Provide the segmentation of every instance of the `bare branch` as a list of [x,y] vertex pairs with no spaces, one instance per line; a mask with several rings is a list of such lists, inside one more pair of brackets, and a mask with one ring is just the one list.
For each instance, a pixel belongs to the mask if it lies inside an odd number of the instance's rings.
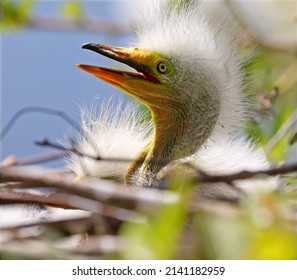
[[[70,154],[72,153],[82,157],[86,157],[90,159],[97,160],[103,160],[100,156],[94,156],[83,153],[73,146],[69,148],[67,148],[58,143],[54,143],[47,139],[45,139],[41,141],[35,141],[35,144],[39,146],[48,147],[54,148],[65,152],[65,154]],[[109,161],[120,161],[122,160],[116,159],[109,159]],[[129,162],[132,160],[124,160]],[[107,159],[103,159],[105,160]]]
[[231,174],[224,175],[208,175],[204,173],[202,174],[200,173],[197,177],[196,175],[195,181],[198,183],[211,183],[222,182],[230,184],[235,181],[238,180],[244,180],[252,178],[256,176],[262,175],[269,176],[274,176],[291,173],[292,172],[297,172],[297,163],[294,164],[286,165],[269,169],[260,170],[252,171],[243,171]]
[[76,122],[68,115],[64,112],[59,110],[52,109],[44,107],[33,106],[31,107],[27,107],[20,110],[15,113],[12,117],[8,123],[1,132],[0,135],[0,142],[2,141],[13,127],[18,120],[24,115],[30,113],[40,113],[58,117],[61,118],[79,132],[81,131],[78,127]]
[[20,192],[6,189],[2,191],[0,187],[0,201],[3,203],[33,203],[44,204],[48,206],[52,206],[61,208],[72,209],[79,209],[89,211],[100,214],[103,216],[113,218],[117,220],[123,221],[136,222],[143,220],[140,215],[133,211],[109,205],[105,204],[89,199],[83,198],[79,196],[62,193],[50,193],[52,194],[34,192],[36,193]]
[[152,206],[157,206],[174,203],[178,201],[178,195],[168,191],[161,191],[153,189],[137,188],[131,188],[121,185],[116,184],[110,181],[98,180],[85,180],[82,182],[73,182],[71,177],[60,174],[57,170],[43,169],[35,167],[16,167],[0,168],[0,182],[7,182],[11,181],[16,182],[23,182],[34,186],[45,187],[50,187],[83,197],[98,201],[99,202],[109,202],[120,203],[121,206],[129,209],[133,209],[137,206],[148,204]]
[[[126,162],[128,163],[132,161],[133,161],[133,159],[123,158],[119,158],[111,157],[113,158],[105,157],[104,158],[99,155],[95,156],[81,152],[73,145],[72,146],[72,147],[67,148],[64,146],[60,144],[52,142],[47,139],[45,139],[41,141],[36,141],[35,144],[40,146],[49,147],[60,150],[65,152],[65,154],[70,154],[72,153],[79,156],[88,158],[97,161],[121,162]],[[162,159],[152,159],[152,163],[153,162],[157,164],[164,164],[166,165],[170,163],[170,160]],[[138,160],[139,163],[142,164],[144,160]],[[91,145],[93,141],[89,142]]]

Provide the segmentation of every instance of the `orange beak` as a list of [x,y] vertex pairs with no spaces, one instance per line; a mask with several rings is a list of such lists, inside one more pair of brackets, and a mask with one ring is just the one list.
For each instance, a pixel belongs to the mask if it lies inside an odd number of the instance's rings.
[[160,83],[156,77],[155,78],[153,74],[149,67],[141,63],[142,51],[136,48],[123,48],[111,46],[100,44],[89,43],[82,46],[82,48],[91,50],[110,58],[125,64],[135,69],[137,72],[132,72],[90,65],[78,64],[77,67],[101,79],[106,82],[113,84],[115,86],[119,86],[129,79],[137,79],[146,80],[158,84]]

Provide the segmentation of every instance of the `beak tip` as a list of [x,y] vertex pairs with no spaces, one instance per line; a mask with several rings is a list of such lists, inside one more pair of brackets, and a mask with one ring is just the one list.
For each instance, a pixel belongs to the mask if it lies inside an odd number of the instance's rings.
[[98,51],[101,47],[102,45],[101,44],[91,43],[87,43],[82,45],[82,49],[86,49],[91,50],[97,52],[98,52]]
[[82,49],[90,49],[88,48],[92,47],[93,44],[91,43],[87,43],[82,45]]
[[77,64],[76,67],[81,70],[85,70],[86,69],[85,65],[81,64]]

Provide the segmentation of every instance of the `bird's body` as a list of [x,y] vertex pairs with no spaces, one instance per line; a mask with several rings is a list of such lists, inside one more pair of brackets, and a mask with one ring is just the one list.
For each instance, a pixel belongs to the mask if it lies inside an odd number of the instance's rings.
[[[132,72],[87,65],[78,65],[78,67],[113,85],[147,106],[152,115],[153,131],[148,139],[147,126],[140,126],[136,118],[129,119],[129,114],[135,116],[135,110],[127,110],[119,123],[118,112],[107,123],[105,118],[100,117],[93,121],[83,120],[86,139],[92,139],[91,143],[83,139],[78,146],[81,153],[99,155],[108,158],[118,158],[133,159],[126,169],[122,167],[120,174],[112,163],[103,163],[73,156],[70,167],[81,177],[87,176],[98,177],[124,177],[127,184],[142,186],[152,186],[161,179],[171,162],[192,161],[201,169],[210,173],[249,170],[269,167],[264,153],[242,136],[242,125],[246,112],[246,102],[242,87],[243,79],[241,68],[242,61],[237,54],[238,48],[233,31],[223,29],[224,24],[211,16],[212,7],[209,1],[158,1],[154,11],[154,17],[140,27],[138,31],[138,41],[133,47],[125,48],[114,47],[100,44],[87,44],[83,47],[128,65],[137,71]],[[111,108],[100,108],[105,112]],[[116,122],[118,130],[113,128]],[[124,155],[118,151],[125,150]],[[102,144],[103,138],[106,144]]]

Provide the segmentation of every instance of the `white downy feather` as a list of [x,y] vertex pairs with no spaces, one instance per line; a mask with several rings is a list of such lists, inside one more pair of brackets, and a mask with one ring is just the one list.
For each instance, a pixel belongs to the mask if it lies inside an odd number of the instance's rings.
[[112,161],[98,161],[85,157],[78,156],[74,154],[67,160],[69,168],[75,172],[79,178],[87,177],[104,178],[115,177],[123,180],[127,168],[130,162],[147,142],[152,131],[152,123],[143,123],[136,105],[131,104],[123,107],[122,101],[116,105],[112,103],[112,99],[101,103],[96,99],[97,104],[94,104],[91,109],[81,109],[82,123],[82,134],[77,149],[85,155],[98,156],[104,159],[116,159]]

